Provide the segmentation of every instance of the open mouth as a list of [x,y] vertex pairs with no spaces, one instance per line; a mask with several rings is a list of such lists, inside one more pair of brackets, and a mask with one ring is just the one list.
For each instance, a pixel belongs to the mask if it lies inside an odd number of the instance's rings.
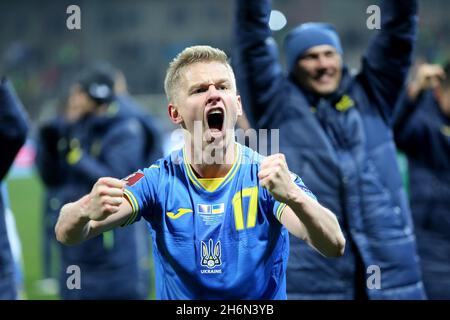
[[331,72],[323,71],[325,72],[320,72],[314,77],[314,81],[315,80],[319,82],[327,82],[333,79],[334,78],[334,74],[335,73]]
[[209,129],[213,131],[222,131],[224,120],[224,113],[222,109],[213,109],[208,112],[207,117],[207,121]]

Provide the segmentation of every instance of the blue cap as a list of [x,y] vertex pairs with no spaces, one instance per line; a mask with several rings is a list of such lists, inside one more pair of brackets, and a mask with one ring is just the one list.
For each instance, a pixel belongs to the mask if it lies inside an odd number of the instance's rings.
[[288,70],[292,72],[297,63],[298,60],[306,51],[315,46],[322,45],[329,45],[335,48],[339,54],[343,55],[343,52],[339,37],[333,25],[326,23],[319,23],[311,22],[302,24],[291,30],[286,37],[284,41],[284,47]]

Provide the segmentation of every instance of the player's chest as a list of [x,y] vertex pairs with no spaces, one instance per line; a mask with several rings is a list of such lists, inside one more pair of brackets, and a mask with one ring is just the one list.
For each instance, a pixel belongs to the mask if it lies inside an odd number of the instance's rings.
[[175,237],[187,238],[194,237],[202,237],[213,234],[229,235],[231,239],[241,237],[249,232],[259,231],[268,225],[265,209],[260,199],[260,191],[257,185],[249,184],[238,188],[231,188],[219,193],[199,193],[187,188],[178,189],[175,197],[166,197],[160,205],[159,222],[162,231],[169,233]]

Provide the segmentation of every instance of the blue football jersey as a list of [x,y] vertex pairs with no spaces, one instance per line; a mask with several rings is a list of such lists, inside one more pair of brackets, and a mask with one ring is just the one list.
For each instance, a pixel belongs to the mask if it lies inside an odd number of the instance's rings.
[[[133,214],[124,225],[128,225],[144,217],[149,223],[152,234],[156,281],[156,293],[158,299],[286,299],[285,274],[289,249],[288,230],[278,221],[286,205],[275,200],[265,188],[261,187],[257,175],[262,156],[248,148],[236,143],[236,158],[234,164],[225,177],[218,179],[201,179],[197,178],[187,160],[184,148],[167,157],[159,160],[153,165],[128,177],[125,195],[133,209]],[[312,197],[315,198],[298,176],[292,175],[296,184]]]

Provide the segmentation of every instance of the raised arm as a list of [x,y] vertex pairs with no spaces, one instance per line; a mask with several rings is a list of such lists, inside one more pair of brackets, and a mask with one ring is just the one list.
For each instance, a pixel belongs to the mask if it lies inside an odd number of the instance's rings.
[[126,182],[113,178],[100,178],[93,187],[90,193],[75,202],[64,205],[61,210],[55,229],[56,237],[59,242],[68,245],[74,245],[89,239],[123,224],[127,221],[132,212],[132,208],[128,201],[124,199],[124,189]]
[[249,120],[253,126],[262,121],[264,122],[264,117],[269,117],[272,110],[268,110],[270,106],[275,106],[271,102],[279,93],[277,89],[282,82],[283,78],[283,72],[279,60],[278,49],[275,42],[272,37],[272,33],[268,25],[270,16],[271,8],[270,1],[266,0],[236,0],[235,13],[234,38],[234,50],[232,58],[232,62],[236,72],[237,85],[242,97],[244,107],[248,108],[247,113]]
[[267,189],[277,201],[287,204],[281,216],[281,223],[295,236],[305,241],[323,255],[329,257],[338,257],[343,255],[345,248],[345,240],[336,217],[332,212],[325,208],[318,202],[310,197],[293,182],[284,157],[285,156],[281,154],[270,156],[263,160],[258,175],[261,185]]
[[14,160],[17,153],[26,140],[28,126],[26,116],[22,105],[14,91],[12,84],[4,78],[0,78],[0,147],[1,151],[0,172],[0,180],[3,180]]
[[406,90],[402,93],[393,117],[393,126],[395,141],[398,147],[405,152],[413,151],[417,152],[417,145],[424,145],[433,138],[427,135],[433,130],[428,131],[428,123],[423,116],[429,107],[435,103],[434,90],[440,87],[440,81],[445,78],[445,73],[442,67],[438,65],[421,64],[417,69],[416,74]]
[[412,56],[416,37],[417,21],[417,0],[385,0],[381,2],[381,28],[373,38],[363,58],[362,76],[365,84],[369,91],[371,100],[375,102],[386,121],[389,122],[391,118],[393,110],[406,79],[408,70],[411,65]]

